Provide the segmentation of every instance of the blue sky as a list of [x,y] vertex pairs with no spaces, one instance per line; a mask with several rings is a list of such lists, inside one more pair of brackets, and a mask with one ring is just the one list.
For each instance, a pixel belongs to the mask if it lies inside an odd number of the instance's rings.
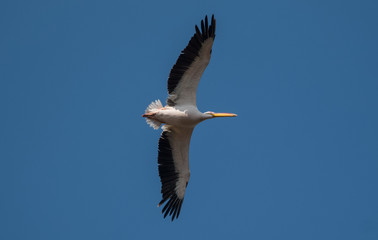
[[[0,6],[0,193],[0,239],[261,239],[378,239],[378,97],[378,5],[375,1],[80,1],[1,1]],[[157,143],[160,133],[147,126],[141,115],[152,100],[166,98],[166,82],[170,69],[194,32],[194,27],[207,14],[214,14],[217,20],[217,36],[214,44],[212,59],[199,85],[197,101],[200,111],[233,112],[239,114],[237,118],[209,120],[197,126],[193,134],[190,154],[191,178],[180,217],[177,221],[164,220],[156,206],[160,200],[160,184],[157,167]]]

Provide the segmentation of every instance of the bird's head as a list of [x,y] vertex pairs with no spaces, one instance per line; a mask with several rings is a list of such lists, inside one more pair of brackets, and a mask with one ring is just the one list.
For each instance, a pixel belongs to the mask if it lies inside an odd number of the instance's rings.
[[208,118],[223,117],[236,117],[237,115],[238,114],[230,113],[217,113],[209,111],[208,111],[204,113]]

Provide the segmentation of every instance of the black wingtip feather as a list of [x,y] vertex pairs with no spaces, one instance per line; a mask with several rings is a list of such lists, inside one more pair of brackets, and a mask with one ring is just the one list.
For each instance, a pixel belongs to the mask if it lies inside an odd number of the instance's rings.
[[196,35],[194,36],[197,36],[202,43],[203,40],[201,39],[203,39],[201,35],[201,33],[197,25],[195,25]]
[[176,208],[177,210],[177,206],[178,198],[177,198],[173,200],[171,206],[170,205],[170,210],[168,211],[167,209],[167,212],[169,212],[170,217]]
[[205,33],[206,37],[209,37],[208,32],[209,28],[208,25],[208,19],[206,14],[205,19]]
[[183,201],[182,199],[179,205],[178,210],[176,217],[177,218],[178,218],[181,210],[181,206],[182,206]]
[[164,214],[164,218],[165,218],[169,215],[170,216],[172,221],[176,218],[177,219],[180,212],[183,201],[183,199],[179,199],[175,193],[169,200],[163,208],[162,210],[162,214]]
[[172,197],[164,207],[162,210],[162,213],[165,213],[164,216],[165,219],[166,217],[172,208],[172,203],[173,205],[174,200]]
[[205,38],[205,31],[204,22],[205,21],[201,20],[201,27],[202,37]]
[[176,205],[175,209],[172,215],[172,222],[176,216],[177,219],[177,215],[176,214],[178,210],[178,206],[179,202],[177,202]]

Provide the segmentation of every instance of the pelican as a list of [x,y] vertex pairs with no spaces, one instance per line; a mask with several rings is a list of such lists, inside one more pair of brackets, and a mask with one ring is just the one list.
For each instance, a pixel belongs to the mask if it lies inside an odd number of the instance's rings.
[[215,37],[216,21],[213,14],[211,20],[209,27],[207,15],[201,22],[201,32],[196,24],[195,27],[195,33],[184,50],[181,53],[176,63],[171,70],[168,79],[168,92],[167,105],[163,107],[159,99],[151,103],[142,116],[146,118],[146,122],[156,130],[163,124],[162,129],[163,131],[159,140],[158,147],[158,167],[161,184],[162,199],[158,205],[158,208],[167,201],[162,210],[165,219],[167,215],[172,216],[172,221],[179,216],[188,182],[190,177],[189,162],[189,149],[190,141],[194,127],[202,121],[218,117],[234,117],[238,115],[230,113],[215,113],[210,111],[202,113],[198,109],[196,103],[196,94],[199,81],[211,58],[212,47]]

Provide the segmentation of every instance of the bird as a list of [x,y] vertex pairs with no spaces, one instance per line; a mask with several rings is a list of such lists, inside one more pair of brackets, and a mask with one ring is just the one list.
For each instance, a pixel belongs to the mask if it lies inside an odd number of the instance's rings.
[[195,32],[188,44],[182,51],[170,72],[167,85],[168,91],[168,97],[166,101],[166,106],[163,106],[160,100],[155,100],[149,105],[142,116],[151,127],[158,130],[160,126],[163,130],[158,143],[158,169],[161,182],[161,189],[162,199],[157,206],[159,207],[166,203],[162,209],[165,219],[168,214],[172,221],[179,216],[190,176],[189,163],[189,147],[192,133],[196,125],[205,120],[220,117],[234,117],[238,115],[231,113],[216,113],[209,111],[203,113],[198,110],[196,103],[196,95],[198,83],[210,60],[211,56],[213,43],[215,38],[216,22],[213,14],[209,25],[207,14],[200,24],[201,31],[195,24]]

